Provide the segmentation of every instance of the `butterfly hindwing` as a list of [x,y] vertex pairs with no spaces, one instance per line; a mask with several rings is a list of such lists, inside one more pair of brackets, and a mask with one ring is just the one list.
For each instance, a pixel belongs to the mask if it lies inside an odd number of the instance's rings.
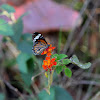
[[47,43],[45,39],[42,34],[41,34],[37,32],[36,32],[32,35],[33,43],[33,48],[32,49],[34,54],[37,55],[41,54],[46,48],[48,48],[49,45]]

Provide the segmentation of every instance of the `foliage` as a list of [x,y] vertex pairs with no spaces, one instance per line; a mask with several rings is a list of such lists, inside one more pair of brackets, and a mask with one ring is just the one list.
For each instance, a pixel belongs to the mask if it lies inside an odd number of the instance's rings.
[[52,87],[51,86],[50,93],[52,94],[48,95],[45,90],[42,90],[39,94],[38,96],[39,100],[66,100],[66,98],[69,100],[73,100],[72,96],[64,89],[60,87],[56,86]]
[[0,7],[1,9],[7,11],[9,13],[14,13],[15,11],[15,9],[11,6],[6,4],[2,4]]
[[23,53],[19,54],[19,56],[17,57],[17,61],[19,68],[20,71],[24,73],[28,73],[27,64],[27,62],[30,58],[30,56],[24,53]]
[[79,61],[76,55],[73,55],[70,59],[72,63],[77,65],[78,66],[83,69],[88,69],[91,65],[91,63],[90,62],[83,64],[80,62]]
[[5,20],[1,19],[0,20],[0,33],[1,35],[5,35],[9,36],[14,35],[14,33],[12,29],[11,25],[8,24]]
[[0,100],[4,100],[5,99],[5,95],[2,93],[0,93]]

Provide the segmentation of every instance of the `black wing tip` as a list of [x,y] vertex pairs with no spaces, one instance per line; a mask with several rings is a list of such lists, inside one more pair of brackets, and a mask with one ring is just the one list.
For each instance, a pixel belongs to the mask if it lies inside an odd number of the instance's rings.
[[33,40],[35,35],[36,36],[41,33],[35,32],[33,33],[32,34],[32,38]]
[[41,34],[39,32],[35,32],[32,34]]

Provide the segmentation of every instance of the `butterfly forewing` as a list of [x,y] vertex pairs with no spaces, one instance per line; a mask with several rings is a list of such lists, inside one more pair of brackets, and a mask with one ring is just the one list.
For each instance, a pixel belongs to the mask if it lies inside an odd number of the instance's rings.
[[37,55],[41,54],[46,48],[48,48],[49,45],[47,43],[45,39],[42,35],[43,34],[41,34],[37,32],[36,32],[32,35],[33,43],[33,48],[32,49],[34,54]]

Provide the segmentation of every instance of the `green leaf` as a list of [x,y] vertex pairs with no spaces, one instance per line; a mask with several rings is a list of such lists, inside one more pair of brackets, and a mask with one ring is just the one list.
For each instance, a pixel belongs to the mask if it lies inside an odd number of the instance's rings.
[[66,57],[68,57],[68,56],[64,54],[60,54],[57,56],[57,60],[60,60]]
[[64,89],[60,87],[56,86],[52,87],[55,89],[55,100],[73,100],[72,96]]
[[[35,67],[34,60],[35,59],[31,58],[27,61],[28,68],[28,72],[33,74],[35,70]],[[37,67],[37,66],[36,65],[36,67]]]
[[83,64],[79,62],[77,65],[81,68],[84,69],[88,69],[91,65],[91,63],[90,62]]
[[79,63],[79,61],[76,55],[73,55],[71,59],[71,61],[77,64]]
[[65,68],[65,70],[64,71],[66,76],[70,78],[72,76],[72,72],[69,68]]
[[61,65],[63,63],[59,61],[55,61],[57,62],[57,65],[55,66]]
[[61,67],[66,68],[66,66],[64,65]]
[[28,73],[27,63],[26,62],[30,57],[28,54],[24,53],[20,53],[18,57],[17,56],[17,60],[18,66],[20,71],[24,73]]
[[9,36],[14,35],[14,33],[12,28],[5,20],[1,19],[0,20],[0,34],[3,35]]
[[32,54],[32,43],[30,43],[27,41],[24,40],[19,43],[21,44],[18,44],[18,49],[25,53]]
[[28,33],[22,34],[22,37],[20,37],[24,40],[28,41],[32,41],[32,34]]
[[60,87],[56,86],[53,86],[53,88],[52,86],[50,90],[51,94],[49,96],[45,90],[43,90],[38,94],[38,96],[39,100],[73,100],[72,96],[64,89]]
[[62,63],[66,65],[70,63],[71,61],[68,59],[64,59],[63,58]]
[[44,90],[41,91],[38,95],[39,100],[55,100],[55,92],[54,88],[50,88],[50,95]]
[[0,100],[5,100],[5,95],[2,93],[0,93]]
[[70,59],[72,63],[78,66],[83,69],[88,69],[91,65],[91,63],[89,62],[84,64],[80,62],[79,61],[76,55],[73,55]]
[[29,87],[31,84],[31,79],[33,75],[31,74],[33,73],[21,73],[22,80],[24,81],[25,85]]
[[15,9],[11,6],[7,4],[2,4],[0,7],[1,9],[5,10],[9,13],[11,13],[15,12]]
[[21,20],[16,20],[18,21],[14,24],[13,25],[13,29],[15,34],[11,37],[13,41],[17,44],[19,44],[23,30],[23,21]]
[[59,73],[63,70],[63,66],[56,66],[56,70],[57,74],[61,74]]
[[52,58],[59,56],[57,55],[59,54],[56,54],[52,55]]

